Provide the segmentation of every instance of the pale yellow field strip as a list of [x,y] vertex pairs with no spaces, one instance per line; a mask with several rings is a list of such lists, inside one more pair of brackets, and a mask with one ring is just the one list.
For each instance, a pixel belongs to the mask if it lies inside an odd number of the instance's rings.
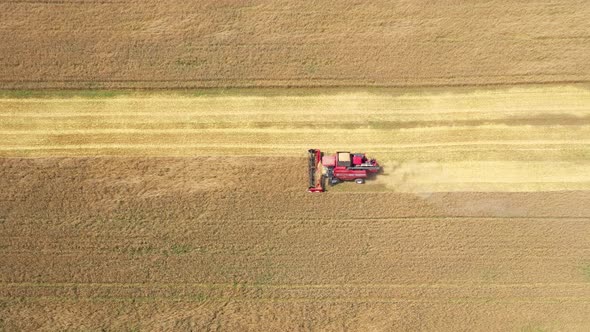
[[307,148],[320,148],[327,151],[356,150],[367,152],[381,160],[386,173],[375,182],[390,190],[409,192],[458,191],[518,191],[590,189],[590,87],[586,85],[562,86],[523,86],[483,89],[464,88],[328,90],[324,94],[314,90],[295,93],[290,90],[265,94],[261,90],[193,95],[157,92],[133,93],[116,97],[72,97],[0,98],[0,157],[125,155],[148,156],[243,155],[304,156]]

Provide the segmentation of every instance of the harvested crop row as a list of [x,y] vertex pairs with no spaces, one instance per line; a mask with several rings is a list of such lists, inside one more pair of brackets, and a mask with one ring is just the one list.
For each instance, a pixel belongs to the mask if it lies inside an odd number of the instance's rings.
[[320,148],[326,151],[349,150],[366,151],[382,162],[387,172],[368,187],[372,191],[429,192],[460,191],[523,191],[584,190],[590,188],[590,174],[586,171],[590,166],[590,93],[587,85],[543,86],[482,89],[464,88],[419,90],[407,89],[370,89],[355,91],[346,89],[316,90],[252,90],[246,93],[240,90],[197,91],[181,93],[119,93],[114,96],[90,95],[85,92],[61,92],[57,98],[42,92],[23,96],[16,92],[5,92],[0,101],[0,155],[10,157],[105,155],[166,156],[239,155],[303,156],[308,148]]

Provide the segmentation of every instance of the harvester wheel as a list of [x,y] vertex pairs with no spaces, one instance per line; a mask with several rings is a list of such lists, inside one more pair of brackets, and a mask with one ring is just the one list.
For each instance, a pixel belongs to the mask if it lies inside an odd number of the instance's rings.
[[357,179],[355,179],[355,182],[358,184],[364,184],[365,182],[365,180],[361,178]]

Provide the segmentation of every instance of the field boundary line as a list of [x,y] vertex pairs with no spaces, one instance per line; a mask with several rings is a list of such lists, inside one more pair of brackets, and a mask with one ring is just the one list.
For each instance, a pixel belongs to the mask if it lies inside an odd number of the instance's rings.
[[64,301],[69,300],[78,302],[89,301],[151,302],[162,301],[193,302],[215,302],[272,303],[305,303],[309,302],[332,303],[425,303],[448,304],[491,304],[541,303],[550,304],[579,303],[590,303],[590,298],[564,297],[546,297],[543,299],[537,299],[518,297],[507,299],[498,300],[492,297],[450,298],[443,300],[437,300],[397,298],[376,297],[354,298],[314,298],[310,297],[288,298],[267,298],[223,297],[205,297],[196,295],[194,296],[168,296],[118,297],[91,296],[87,297],[82,297],[70,296],[66,297],[56,296],[15,296],[13,297],[1,296],[0,301],[15,301],[19,302],[23,300],[52,301]]

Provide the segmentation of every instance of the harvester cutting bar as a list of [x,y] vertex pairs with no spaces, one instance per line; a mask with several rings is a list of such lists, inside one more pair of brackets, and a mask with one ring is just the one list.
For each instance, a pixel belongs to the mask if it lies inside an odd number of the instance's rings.
[[324,192],[321,170],[321,161],[322,155],[320,150],[311,149],[308,150],[309,154],[309,158],[308,162],[309,166],[309,185],[308,192]]

